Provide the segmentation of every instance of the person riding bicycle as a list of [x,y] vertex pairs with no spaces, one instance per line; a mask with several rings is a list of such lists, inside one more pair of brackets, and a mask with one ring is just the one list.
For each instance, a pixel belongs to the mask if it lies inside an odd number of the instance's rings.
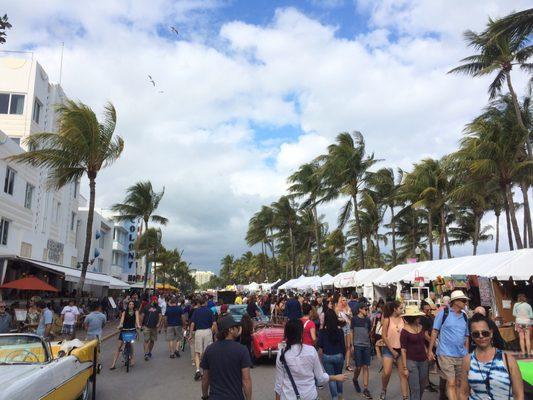
[[[140,319],[138,310],[136,308],[134,300],[130,300],[127,305],[126,310],[122,312],[118,328],[120,332],[118,339],[118,345],[114,355],[112,366],[111,365],[110,370],[114,370],[120,353],[124,344],[123,333],[124,330],[140,329]],[[131,366],[135,365],[134,350],[134,346],[131,346]]]

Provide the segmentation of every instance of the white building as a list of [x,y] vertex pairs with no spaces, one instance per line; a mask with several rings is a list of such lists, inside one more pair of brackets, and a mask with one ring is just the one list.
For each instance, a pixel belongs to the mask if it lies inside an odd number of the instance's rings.
[[203,285],[209,282],[211,278],[215,275],[213,272],[209,271],[194,271],[190,273],[192,274],[191,275],[195,280],[196,284],[199,286]]
[[[60,85],[50,83],[47,75],[41,66],[31,59],[0,58],[0,260],[0,284],[19,278],[24,274],[36,275],[59,287],[65,288],[61,281],[77,282],[80,274],[79,266],[83,256],[85,233],[83,217],[86,221],[86,209],[78,210],[80,202],[79,183],[74,182],[56,190],[48,186],[47,171],[33,166],[6,161],[7,157],[22,153],[22,139],[38,132],[57,132],[57,116],[54,106],[65,101],[66,97]],[[101,216],[95,219],[94,231],[99,230],[104,239],[93,242],[92,249],[98,249],[98,256],[93,251],[90,257],[96,260],[88,270],[111,273],[112,224]],[[88,289],[92,291],[94,286],[114,288],[123,287],[121,282],[99,274],[93,273],[87,275]]]

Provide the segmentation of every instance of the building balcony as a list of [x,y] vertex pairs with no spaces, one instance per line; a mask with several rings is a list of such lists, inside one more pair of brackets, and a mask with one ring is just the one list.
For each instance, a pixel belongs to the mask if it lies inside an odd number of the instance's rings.
[[122,272],[122,267],[117,265],[112,265],[111,268],[110,274],[115,277],[122,277],[123,271]]
[[112,250],[117,251],[124,253],[127,253],[128,251],[128,247],[126,244],[122,244],[116,241],[113,241],[112,246]]

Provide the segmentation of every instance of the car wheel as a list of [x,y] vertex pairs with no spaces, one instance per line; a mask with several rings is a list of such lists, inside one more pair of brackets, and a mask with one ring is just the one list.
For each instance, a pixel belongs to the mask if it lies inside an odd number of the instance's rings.
[[89,400],[89,382],[87,382],[81,394],[80,395],[77,400]]

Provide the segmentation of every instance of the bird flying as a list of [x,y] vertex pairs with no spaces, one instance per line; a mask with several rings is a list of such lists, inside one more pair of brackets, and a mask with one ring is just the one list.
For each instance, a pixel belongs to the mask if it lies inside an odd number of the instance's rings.
[[177,29],[173,26],[172,27],[171,25],[170,30],[176,34],[178,37],[179,35],[179,33]]
[[148,75],[149,80],[153,85],[155,88],[156,84],[155,82],[151,76],[152,75]]

